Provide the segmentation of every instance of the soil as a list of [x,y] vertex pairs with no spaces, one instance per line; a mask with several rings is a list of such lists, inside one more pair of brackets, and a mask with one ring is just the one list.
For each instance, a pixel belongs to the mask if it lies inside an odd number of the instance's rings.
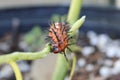
[[[111,58],[107,56],[106,55],[106,54],[99,49],[96,45],[91,45],[90,40],[87,36],[85,33],[85,35],[83,34],[84,35],[79,35],[79,36],[78,40],[77,45],[82,47],[82,49],[89,46],[90,47],[94,48],[94,51],[90,54],[86,56],[86,55],[82,53],[82,50],[81,53],[76,53],[77,59],[77,63],[75,73],[73,76],[72,80],[120,80],[120,72],[117,72],[119,73],[112,75],[114,74],[109,74],[104,72],[104,70],[101,70],[104,66],[106,71],[106,67],[109,68],[110,68],[110,72],[108,73],[112,73],[112,70],[115,64],[119,59],[118,57],[111,57]],[[4,35],[1,39],[0,37],[0,44],[3,44],[1,45],[0,46],[0,55],[6,54],[16,51],[26,51],[20,47],[19,44],[21,42],[22,36],[19,34],[18,33],[15,35],[9,33],[9,34]],[[0,79],[1,80],[15,80],[14,74],[12,74],[12,75],[8,77],[9,76]],[[112,65],[105,63],[106,60],[108,60],[112,61]],[[28,71],[23,71],[24,78],[27,73],[29,73],[29,69]],[[24,64],[28,64],[26,65],[31,66],[31,61],[28,61]],[[0,65],[0,69],[2,72],[2,68],[6,65],[2,65],[1,67]],[[81,58],[83,62],[83,63],[78,63]],[[84,65],[82,67],[81,64],[82,64],[84,63]],[[85,59],[85,63],[84,62]],[[28,77],[30,77],[29,75]]]
[[[115,65],[115,61],[116,62],[120,59],[117,57],[111,57],[111,58],[107,56],[106,55],[105,53],[98,49],[99,48],[95,45],[96,46],[91,45],[90,41],[86,34],[82,35],[79,35],[79,36],[78,40],[77,45],[82,47],[83,50],[84,47],[88,47],[89,46],[94,48],[94,53],[93,51],[90,55],[86,56],[81,52],[82,53],[76,53],[77,58],[77,64],[76,66],[77,70],[75,70],[75,74],[73,76],[72,80],[120,80],[120,72],[116,73],[117,74],[113,74],[112,75],[112,70]],[[105,71],[100,72],[100,70],[104,67],[110,68],[110,69],[109,73],[111,73],[111,74],[105,73]],[[80,59],[83,59],[87,62],[84,64],[85,65],[81,67],[79,63],[78,62]],[[112,65],[107,65],[108,61],[105,65],[105,60],[109,60],[113,62]],[[93,66],[91,67],[88,68],[90,69],[86,69],[86,68],[89,64]],[[113,40],[112,37],[111,39]],[[113,44],[112,46],[114,46]],[[82,62],[81,63],[82,65]],[[103,74],[105,75],[102,75]],[[108,76],[105,76],[106,75]]]

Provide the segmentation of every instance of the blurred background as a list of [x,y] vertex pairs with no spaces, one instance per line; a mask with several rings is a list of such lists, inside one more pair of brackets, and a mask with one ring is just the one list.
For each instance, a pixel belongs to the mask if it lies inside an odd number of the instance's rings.
[[[45,5],[50,6],[54,6],[63,5],[61,6],[65,5],[63,6],[68,6],[71,0],[50,0],[48,1],[44,0],[46,1],[38,0],[29,0],[31,1],[27,0],[17,0],[19,1],[14,0],[10,0],[8,1],[4,0],[0,0],[0,7],[1,9],[16,8],[14,7],[18,8],[23,7],[28,7],[43,6],[47,6]],[[97,1],[99,0],[84,0],[83,3],[84,6],[92,6],[107,7],[113,7],[120,8],[120,4],[119,6],[120,2],[119,0],[104,0],[106,1],[102,0]]]
[[[82,15],[86,15],[86,20],[84,24],[80,30],[80,33],[78,38],[77,45],[81,46],[82,48],[81,53],[76,53],[77,57],[77,61],[75,73],[73,77],[73,80],[120,80],[120,0],[83,0],[83,4],[82,11],[80,15],[80,18]],[[44,46],[46,42],[44,40],[47,35],[48,34],[47,29],[49,29],[49,24],[52,20],[56,20],[59,16],[61,16],[65,17],[67,14],[71,0],[16,0],[0,0],[0,55],[7,54],[17,51],[22,51],[26,52],[31,51],[38,51],[45,47]],[[18,64],[25,80],[51,80],[53,72],[54,72],[57,58],[57,55],[51,54],[48,55],[48,56],[43,59],[39,60],[29,61],[18,61]],[[0,80],[15,80],[14,74],[10,66],[6,64],[2,64],[1,66],[0,64]],[[69,74],[69,72],[66,76],[65,80],[68,80]]]

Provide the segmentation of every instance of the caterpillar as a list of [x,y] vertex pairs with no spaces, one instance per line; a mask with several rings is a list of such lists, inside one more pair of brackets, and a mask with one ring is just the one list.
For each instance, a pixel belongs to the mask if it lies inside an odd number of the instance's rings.
[[70,50],[70,51],[72,50],[68,47],[69,45],[69,39],[72,37],[69,37],[68,33],[69,27],[67,23],[63,22],[57,22],[52,24],[51,23],[49,31],[48,36],[51,40],[52,41],[51,44],[51,51],[55,54],[64,52],[63,53],[64,55],[67,61],[68,61],[67,56],[66,58],[65,50],[66,48]]

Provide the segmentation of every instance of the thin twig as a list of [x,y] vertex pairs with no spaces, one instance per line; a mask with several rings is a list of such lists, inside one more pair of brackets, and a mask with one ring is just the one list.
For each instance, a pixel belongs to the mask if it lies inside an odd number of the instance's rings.
[[16,80],[23,80],[22,75],[18,66],[16,62],[12,61],[9,62],[9,63],[13,70],[15,74],[16,78]]
[[7,55],[4,55],[0,56],[0,64],[5,63],[7,63],[11,61],[24,60],[32,60],[44,58],[46,56],[50,53],[50,45],[47,45],[42,51],[38,52],[14,52]]

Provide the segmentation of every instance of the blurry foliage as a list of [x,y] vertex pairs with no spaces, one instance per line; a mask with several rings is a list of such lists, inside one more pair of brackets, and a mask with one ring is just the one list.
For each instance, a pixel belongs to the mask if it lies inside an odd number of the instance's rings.
[[62,22],[65,22],[67,18],[67,15],[66,14],[61,16],[62,15],[57,14],[53,14],[51,17],[50,21],[53,22],[61,21],[60,20],[60,18]]
[[46,32],[42,31],[40,27],[38,26],[34,26],[36,27],[32,27],[34,28],[29,32],[23,36],[23,40],[27,43],[28,47],[28,51],[34,51],[40,49],[40,48],[44,43],[45,36],[47,35]]

